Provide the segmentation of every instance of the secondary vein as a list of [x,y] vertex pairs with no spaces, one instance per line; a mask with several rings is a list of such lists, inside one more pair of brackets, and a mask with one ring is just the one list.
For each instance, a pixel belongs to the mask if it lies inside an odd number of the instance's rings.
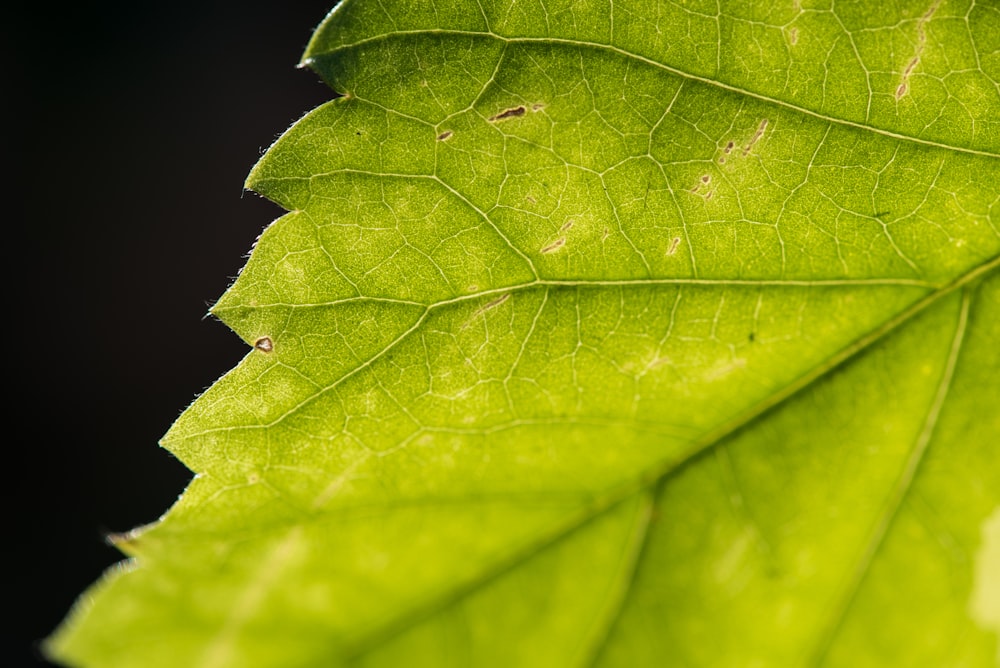
[[338,52],[390,39],[399,36],[448,35],[463,37],[477,37],[497,40],[507,44],[529,43],[555,44],[606,51],[620,55],[662,70],[678,77],[748,97],[831,123],[859,129],[903,141],[969,154],[995,158],[1000,158],[1000,154],[985,150],[949,144],[917,137],[819,112],[800,105],[680,69],[613,45],[598,42],[555,37],[507,37],[493,32],[460,30],[430,29],[426,30],[401,30],[374,36],[343,45],[321,54],[312,54],[302,62],[311,67],[320,57],[332,57]]
[[870,536],[842,595],[837,602],[831,619],[819,639],[810,665],[822,665],[857,596],[864,581],[870,571],[873,560],[884,543],[889,530],[898,513],[929,447],[940,413],[952,384],[954,372],[966,332],[971,301],[970,291],[965,289],[955,333],[949,351],[946,365],[933,400],[929,407],[922,427],[904,467]]

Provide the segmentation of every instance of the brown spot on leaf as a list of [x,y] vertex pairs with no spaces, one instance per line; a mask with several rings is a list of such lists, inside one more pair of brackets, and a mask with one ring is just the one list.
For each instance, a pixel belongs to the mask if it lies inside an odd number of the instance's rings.
[[254,344],[254,348],[260,351],[265,353],[269,353],[273,351],[273,343],[270,337],[265,336],[257,339]]
[[920,56],[918,55],[911,59],[905,68],[902,74],[902,80],[895,92],[895,98],[897,101],[908,94],[909,88],[909,80],[912,73],[920,61]]
[[744,156],[748,155],[753,148],[760,140],[763,136],[769,123],[768,119],[764,118],[760,123],[754,135],[742,151]]
[[681,237],[675,237],[672,242],[666,253],[667,256],[671,256],[675,254],[679,246],[681,241]]
[[446,140],[452,136],[453,132],[450,130],[446,130],[437,136],[437,140],[442,141]]
[[489,121],[495,122],[511,118],[525,116],[526,110],[524,106],[518,106],[504,111],[489,118]]
[[564,237],[560,237],[559,239],[545,247],[540,250],[540,253],[544,254],[548,254],[556,251],[565,245],[566,240]]
[[475,317],[481,315],[499,306],[509,300],[511,296],[510,292],[492,300],[481,307],[472,315]]
[[710,175],[706,174],[701,177],[701,182],[705,184],[706,184],[710,183],[711,179]]
[[560,229],[560,231],[564,231],[568,230],[572,228],[574,224],[574,220],[568,220]]
[[918,39],[918,48],[922,48],[926,43],[927,38],[926,33],[926,25],[931,19],[937,10],[941,3],[941,0],[934,0],[927,10],[918,21],[917,27]]

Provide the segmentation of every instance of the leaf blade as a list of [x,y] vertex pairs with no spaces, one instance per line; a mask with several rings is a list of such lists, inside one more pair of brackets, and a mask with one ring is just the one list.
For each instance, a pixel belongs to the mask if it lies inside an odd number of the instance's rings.
[[[598,44],[600,20],[574,37],[503,37],[421,26],[423,7],[410,8],[417,30],[381,35],[361,3],[347,2],[317,32],[305,58],[347,96],[320,108],[291,128],[256,166],[247,183],[292,211],[264,233],[245,270],[213,311],[250,343],[268,340],[185,412],[163,443],[200,475],[161,523],[122,542],[145,565],[101,587],[99,607],[143,611],[121,624],[147,629],[177,626],[176,615],[199,622],[158,640],[191,665],[338,663],[405,648],[425,633],[460,634],[467,648],[450,660],[498,661],[508,651],[588,658],[584,639],[575,648],[460,630],[452,609],[489,610],[491,597],[511,607],[510,578],[534,580],[544,601],[559,578],[522,574],[564,563],[572,541],[611,520],[623,546],[633,545],[637,500],[650,486],[669,490],[712,458],[696,454],[768,424],[849,368],[864,365],[983,276],[996,277],[998,243],[992,130],[970,133],[955,124],[948,147],[934,124],[909,138],[907,116],[880,123],[826,117],[794,96],[782,101],[733,79],[704,80],[696,53],[688,71]],[[102,635],[81,612],[57,641],[79,656],[145,656],[142,649]],[[584,627],[593,639],[606,636],[601,622],[576,623],[539,603],[516,628],[550,631],[571,645]],[[192,561],[211,602],[162,594],[163,584],[191,578]],[[771,648],[748,641],[742,651],[776,652],[794,664],[794,642]],[[294,652],[266,647],[277,628],[298,639]],[[899,22],[919,34],[944,7]],[[612,626],[601,660],[615,662],[620,622]],[[643,630],[630,591],[621,615]],[[603,574],[611,582],[627,560],[610,558]],[[687,659],[720,664],[696,652],[731,649],[705,644]],[[484,8],[481,18],[495,32],[497,18]],[[905,95],[934,102],[915,85]],[[736,43],[719,40],[716,59]],[[727,538],[730,552],[750,539]]]

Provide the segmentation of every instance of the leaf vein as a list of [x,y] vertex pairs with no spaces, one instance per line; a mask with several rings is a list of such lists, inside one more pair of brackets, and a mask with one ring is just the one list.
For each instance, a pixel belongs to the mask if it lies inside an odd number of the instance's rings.
[[[948,286],[929,295],[867,335],[857,340],[811,371],[693,443],[685,453],[650,468],[642,478],[628,481],[593,500],[537,541],[533,549],[529,547],[483,573],[475,581],[463,584],[459,589],[446,592],[427,606],[408,614],[369,637],[351,655],[358,656],[382,640],[417,623],[437,611],[486,585],[544,549],[585,526],[635,493],[658,486],[678,471],[688,466],[727,437],[747,427],[758,419],[873,345],[942,298],[1000,267],[1000,257],[966,274]],[[949,364],[953,368],[962,339],[956,338]],[[944,384],[938,393],[942,402],[948,386]],[[934,424],[928,424],[924,431],[929,439]],[[932,412],[934,422],[940,409],[939,405]]]
[[399,36],[443,35],[491,38],[509,44],[553,44],[607,51],[641,62],[687,80],[695,81],[712,87],[748,97],[831,123],[866,131],[899,140],[941,149],[1000,159],[1000,153],[963,146],[948,144],[886,129],[816,111],[800,105],[756,92],[740,86],[716,80],[671,66],[614,45],[585,40],[553,37],[507,37],[496,33],[446,29],[427,30],[404,30],[378,35],[339,46],[325,53],[312,55],[302,61],[304,65],[312,66],[319,56],[332,56],[337,52],[383,41]]
[[854,602],[871,568],[872,564],[903,504],[929,447],[941,411],[951,387],[958,358],[965,338],[971,301],[971,293],[967,288],[963,292],[958,321],[949,351],[944,371],[918,437],[915,441],[900,477],[891,492],[885,508],[868,540],[846,588],[836,605],[833,617],[823,632],[814,651],[814,658],[810,665],[822,665]]

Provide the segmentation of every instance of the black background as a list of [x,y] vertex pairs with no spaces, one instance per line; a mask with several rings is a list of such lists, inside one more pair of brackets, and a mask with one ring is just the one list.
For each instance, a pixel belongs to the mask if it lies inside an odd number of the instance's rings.
[[242,189],[243,179],[259,156],[288,125],[333,95],[313,72],[294,68],[312,32],[334,0],[299,2],[206,2],[33,4],[5,14],[2,31],[6,81],[3,106],[5,309],[2,351],[15,371],[6,375],[9,424],[3,445],[5,531],[2,544],[5,607],[3,665],[44,665],[37,644],[58,624],[79,594],[121,556],[104,543],[104,535],[154,520],[174,501],[192,475],[156,442],[190,401],[248,352],[244,342],[205,312],[236,275],[260,230],[281,213],[278,207]]

